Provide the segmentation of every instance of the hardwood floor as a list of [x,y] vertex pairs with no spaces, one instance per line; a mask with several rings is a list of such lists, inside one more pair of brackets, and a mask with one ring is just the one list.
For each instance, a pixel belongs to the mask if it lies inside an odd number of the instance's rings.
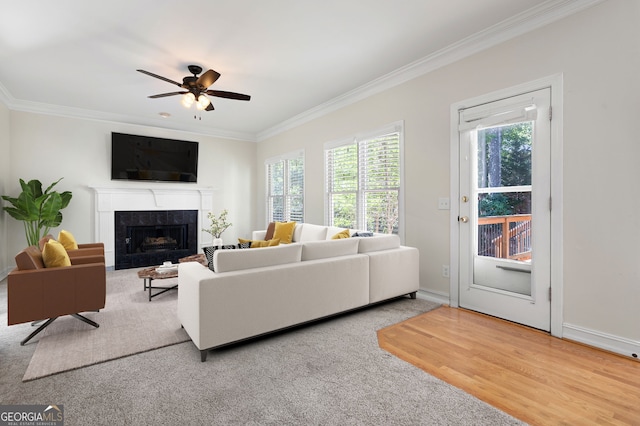
[[378,331],[378,338],[380,347],[427,372],[528,423],[535,425],[578,425],[601,424],[640,425],[640,362],[573,342],[552,337],[546,333],[481,314],[461,309],[442,307]]

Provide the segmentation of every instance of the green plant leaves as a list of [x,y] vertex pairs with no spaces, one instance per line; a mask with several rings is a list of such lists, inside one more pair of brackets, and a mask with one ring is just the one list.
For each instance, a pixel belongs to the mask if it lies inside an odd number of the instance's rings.
[[1,198],[8,202],[13,206],[6,206],[2,208],[13,218],[24,222],[26,239],[29,245],[37,245],[40,238],[48,233],[50,228],[56,227],[60,225],[63,217],[60,211],[69,205],[73,193],[66,191],[60,193],[51,190],[61,179],[48,186],[44,192],[42,190],[42,185],[40,181],[36,180],[31,180],[26,182],[22,179],[19,180],[23,192],[16,198],[4,195]]

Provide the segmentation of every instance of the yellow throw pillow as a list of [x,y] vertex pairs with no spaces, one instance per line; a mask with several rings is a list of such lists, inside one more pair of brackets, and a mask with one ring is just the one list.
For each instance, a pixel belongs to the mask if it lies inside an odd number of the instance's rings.
[[277,239],[265,240],[248,240],[239,238],[238,240],[240,244],[249,242],[251,244],[250,248],[254,248],[269,247],[278,246],[281,240]]
[[288,244],[292,242],[293,233],[296,225],[295,220],[291,222],[276,222],[275,227],[273,238],[275,239],[279,239],[281,244]]
[[60,267],[67,266],[71,266],[71,262],[66,250],[63,245],[59,242],[55,240],[51,239],[44,246],[42,253],[43,261],[46,268]]
[[339,239],[350,238],[350,234],[349,229],[346,229],[342,231],[334,235],[333,235],[331,239]]
[[77,250],[78,246],[76,241],[74,237],[70,232],[65,230],[61,230],[58,236],[58,240],[63,246],[66,250]]

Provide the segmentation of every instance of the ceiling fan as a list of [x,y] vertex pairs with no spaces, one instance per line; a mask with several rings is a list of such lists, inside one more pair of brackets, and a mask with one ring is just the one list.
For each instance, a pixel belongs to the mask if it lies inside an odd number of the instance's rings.
[[201,66],[193,65],[189,65],[188,69],[194,76],[187,76],[183,78],[183,83],[179,83],[165,77],[140,69],[137,71],[162,80],[175,85],[184,89],[184,91],[171,92],[148,96],[150,98],[158,98],[179,95],[184,95],[182,102],[184,106],[188,108],[195,102],[198,109],[209,111],[215,110],[210,101],[205,95],[231,99],[250,101],[250,96],[248,95],[232,92],[216,90],[209,90],[208,87],[214,83],[222,74],[210,69],[198,77],[202,70]]

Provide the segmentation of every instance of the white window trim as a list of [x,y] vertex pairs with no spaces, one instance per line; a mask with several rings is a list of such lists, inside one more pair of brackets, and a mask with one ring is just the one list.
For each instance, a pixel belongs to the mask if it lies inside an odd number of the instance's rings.
[[360,132],[355,135],[350,137],[338,139],[324,143],[324,191],[323,195],[324,199],[324,224],[328,226],[328,220],[330,208],[328,204],[327,197],[328,190],[327,183],[327,167],[326,152],[332,149],[351,144],[358,141],[368,139],[372,139],[378,136],[396,132],[399,133],[400,167],[400,186],[398,196],[398,207],[399,211],[398,220],[398,235],[404,245],[405,238],[405,171],[404,148],[404,120],[399,120],[386,125],[371,131],[364,132]]

